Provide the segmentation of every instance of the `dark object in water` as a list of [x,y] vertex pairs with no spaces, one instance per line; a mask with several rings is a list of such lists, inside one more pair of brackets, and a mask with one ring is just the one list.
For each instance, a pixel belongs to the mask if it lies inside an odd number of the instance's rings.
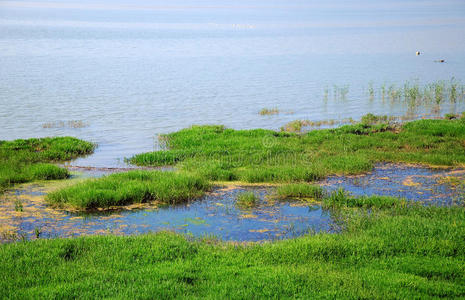
[[421,54],[420,51],[416,51],[416,55],[419,56]]
[[446,61],[443,59],[439,59],[441,60],[435,60],[434,62],[444,63]]

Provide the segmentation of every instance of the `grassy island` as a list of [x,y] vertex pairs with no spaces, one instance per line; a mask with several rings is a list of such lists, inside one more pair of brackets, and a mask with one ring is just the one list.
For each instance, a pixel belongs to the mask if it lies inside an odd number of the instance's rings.
[[314,130],[304,134],[281,132],[260,129],[250,130],[239,130],[227,129],[222,126],[196,126],[163,136],[162,141],[166,144],[167,150],[139,154],[129,159],[132,163],[143,166],[175,165],[181,170],[198,174],[210,180],[219,181],[267,182],[285,182],[314,181],[331,174],[354,174],[370,171],[375,163],[380,161],[416,163],[438,166],[456,166],[465,164],[465,123],[464,119],[438,120],[427,119],[414,121],[400,125],[395,125],[384,123],[371,124],[367,122],[332,129]]

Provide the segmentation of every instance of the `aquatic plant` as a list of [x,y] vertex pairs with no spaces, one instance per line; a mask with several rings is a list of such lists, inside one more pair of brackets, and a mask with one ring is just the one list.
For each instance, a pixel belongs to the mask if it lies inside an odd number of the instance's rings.
[[50,193],[46,196],[46,200],[50,203],[60,206],[69,206],[79,209],[86,209],[105,208],[113,206],[119,206],[134,203],[141,203],[155,201],[165,204],[174,204],[184,202],[202,196],[210,187],[209,183],[204,179],[198,176],[186,174],[181,174],[173,172],[151,171],[144,171],[138,170],[115,174],[96,179],[91,179],[69,186]]
[[266,115],[272,115],[279,114],[279,110],[276,108],[267,109],[269,108],[262,108],[264,109],[260,110],[259,114],[263,116]]
[[370,82],[368,86],[369,99],[372,100],[374,100],[375,96],[375,91],[373,86],[373,82]]
[[353,207],[374,208],[390,208],[396,205],[401,205],[402,203],[406,203],[406,201],[395,197],[374,195],[370,196],[363,196],[357,197],[353,196],[349,193],[343,189],[339,189],[334,191],[327,197],[323,198],[323,207],[328,208]]
[[15,211],[18,212],[22,212],[23,210],[23,205],[20,199],[16,198],[14,202],[15,207]]
[[297,183],[295,184],[288,184],[277,187],[276,191],[276,195],[279,199],[298,198],[302,199],[303,198],[308,198],[316,200],[321,200],[325,194],[325,192],[323,188],[319,186],[315,185],[311,185],[306,183]]
[[361,122],[363,124],[372,125],[377,124],[384,123],[388,122],[388,116],[386,115],[376,115],[369,113],[363,116],[362,115]]
[[259,201],[260,200],[258,196],[256,196],[254,192],[248,191],[247,192],[243,192],[238,194],[236,197],[236,203],[241,207],[253,207],[257,205]]

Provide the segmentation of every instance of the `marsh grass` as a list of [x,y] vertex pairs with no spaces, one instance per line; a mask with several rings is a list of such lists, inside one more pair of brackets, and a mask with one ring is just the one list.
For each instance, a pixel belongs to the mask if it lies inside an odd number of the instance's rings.
[[23,206],[22,201],[18,198],[16,198],[14,202],[15,207],[15,211],[18,212],[22,212],[23,210]]
[[357,174],[371,170],[376,162],[400,162],[455,166],[465,163],[465,149],[462,142],[465,137],[465,126],[462,120],[418,120],[395,126],[384,123],[372,125],[363,123],[343,126],[335,129],[316,130],[300,134],[259,129],[249,130],[239,130],[227,129],[222,126],[195,126],[164,136],[168,141],[169,150],[152,152],[136,155],[130,159],[130,163],[149,166],[176,165],[180,170],[197,174],[214,181],[274,182],[278,183],[309,182],[321,179],[330,174]]
[[205,180],[197,176],[186,174],[181,174],[172,172],[152,171],[138,171],[114,174],[108,176],[96,179],[90,179],[58,190],[50,193],[46,196],[46,200],[52,204],[65,207],[69,206],[76,209],[86,210],[100,208],[106,208],[114,206],[120,206],[135,203],[142,203],[156,201],[163,204],[174,204],[188,201],[202,196],[206,191],[210,189],[210,184]]
[[276,108],[267,109],[269,108],[262,108],[264,109],[260,110],[259,114],[263,116],[268,115],[273,115],[278,114],[281,112]]
[[246,191],[248,192],[243,192],[238,194],[236,197],[236,204],[240,207],[250,208],[253,207],[257,206],[260,200],[258,196],[253,192],[251,191]]
[[39,180],[62,179],[69,176],[68,171],[64,169],[46,162],[56,162],[69,160],[84,155],[92,153],[95,147],[94,144],[70,137],[58,137],[56,138],[27,139],[27,140],[22,139],[11,141],[0,141],[0,192],[16,183],[28,182],[34,180]]
[[325,196],[325,192],[323,188],[319,186],[315,185],[311,185],[306,183],[297,183],[293,184],[288,184],[279,186],[276,190],[276,194],[277,198],[282,199],[295,198],[302,199],[306,199],[321,200]]
[[65,121],[47,122],[42,124],[42,127],[45,128],[66,128],[64,127],[71,128],[84,128],[89,126],[89,123],[86,122],[82,120],[68,120],[70,121]]
[[[456,105],[460,103],[463,104],[465,100],[464,95],[465,85],[453,77],[449,80],[442,80],[425,84],[421,84],[416,80],[405,81],[404,83],[399,85],[391,84],[387,87],[386,83],[382,83],[379,87],[375,87],[373,82],[368,83],[367,93],[369,102],[371,103],[378,101],[384,105],[388,98],[391,106],[402,107],[406,107],[406,117],[416,115],[418,111],[430,111],[430,114],[434,116],[440,115],[441,109],[449,105],[452,109],[456,109]],[[340,88],[334,85],[334,101],[341,99],[341,95]],[[327,104],[329,90],[325,87],[324,94],[324,103]]]
[[426,207],[411,204],[407,206],[397,205],[384,209],[365,209],[356,207],[334,209],[345,226],[339,234],[324,233],[310,234],[293,239],[256,244],[229,243],[217,241],[197,240],[167,232],[134,236],[90,236],[71,239],[44,239],[0,245],[0,294],[0,298],[151,298],[226,298],[230,299],[259,298],[284,298],[393,299],[463,298],[465,294],[464,278],[465,244],[465,209],[461,207]]
[[322,202],[324,208],[333,208],[350,207],[373,208],[377,208],[382,209],[389,208],[407,203],[406,200],[388,196],[382,196],[376,195],[355,197],[343,189],[339,189],[334,191],[329,195],[325,197]]

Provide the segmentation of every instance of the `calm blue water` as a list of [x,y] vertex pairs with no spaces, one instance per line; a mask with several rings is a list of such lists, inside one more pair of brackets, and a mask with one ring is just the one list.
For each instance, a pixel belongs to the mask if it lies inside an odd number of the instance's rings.
[[[23,204],[24,211],[20,214],[16,214],[10,202],[0,202],[0,216],[3,220],[0,224],[10,226],[17,235],[33,238],[37,229],[41,232],[41,237],[68,237],[92,234],[138,234],[166,230],[198,237],[205,236],[213,236],[225,241],[254,241],[271,240],[295,237],[306,233],[323,231],[332,232],[340,229],[332,220],[330,211],[321,210],[321,207],[284,201],[277,202],[268,197],[274,191],[270,188],[250,187],[241,187],[233,189],[225,189],[215,188],[214,191],[201,198],[182,205],[159,207],[153,206],[143,209],[128,209],[104,213],[82,214],[69,213],[48,208],[43,202],[31,197],[36,197],[44,194],[41,186],[33,185],[26,188],[17,190],[14,193]],[[245,208],[236,204],[236,195],[247,190],[254,192],[260,199],[258,204],[251,208]],[[0,242],[8,240],[10,236],[2,234],[0,230]]]
[[[153,136],[195,124],[218,123],[235,128],[279,128],[288,121],[304,118],[314,120],[349,117],[358,118],[367,112],[401,114],[405,108],[391,108],[368,101],[367,91],[368,83],[402,84],[405,80],[417,80],[422,83],[456,78],[465,82],[465,1],[416,1],[215,1],[13,1],[0,1],[0,140],[41,136],[70,135],[97,142],[99,147],[95,154],[72,164],[84,166],[122,166],[124,157],[153,149]],[[346,102],[323,104],[323,90],[334,85],[350,87]],[[286,112],[273,117],[260,117],[257,112],[264,107],[276,107]],[[86,127],[72,129],[66,123],[72,120],[81,120]],[[446,59],[446,64],[435,63],[434,59]],[[418,49],[423,55],[414,56]]]

